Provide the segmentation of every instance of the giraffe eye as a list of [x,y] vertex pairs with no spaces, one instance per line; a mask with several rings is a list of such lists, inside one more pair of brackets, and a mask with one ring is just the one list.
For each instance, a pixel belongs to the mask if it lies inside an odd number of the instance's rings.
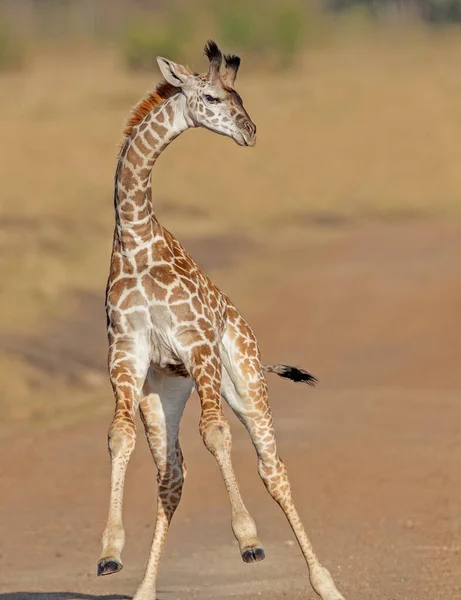
[[204,96],[206,101],[212,104],[216,104],[220,102],[220,99],[207,94],[207,95]]

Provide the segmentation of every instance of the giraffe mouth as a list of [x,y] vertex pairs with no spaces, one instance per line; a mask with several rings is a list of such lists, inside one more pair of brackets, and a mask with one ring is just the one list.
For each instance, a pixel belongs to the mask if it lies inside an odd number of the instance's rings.
[[246,137],[243,133],[239,132],[233,139],[238,145],[246,147],[251,147],[255,146],[256,142],[256,136]]

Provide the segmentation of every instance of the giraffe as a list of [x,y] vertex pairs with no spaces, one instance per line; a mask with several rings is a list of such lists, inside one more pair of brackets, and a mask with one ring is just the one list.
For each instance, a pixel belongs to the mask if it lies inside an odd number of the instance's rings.
[[210,66],[206,74],[198,75],[181,65],[161,57],[156,57],[164,81],[135,107],[126,128],[115,175],[115,227],[109,277],[106,292],[107,329],[109,344],[109,374],[115,398],[115,412],[108,436],[111,470],[109,515],[102,542],[103,547],[98,564],[98,575],[114,574],[122,568],[121,554],[125,539],[122,518],[124,482],[129,459],[136,442],[135,415],[139,409],[150,449],[158,471],[157,513],[151,549],[143,578],[134,596],[134,600],[155,600],[157,571],[169,524],[180,501],[186,470],[178,438],[180,421],[186,403],[195,385],[201,405],[199,428],[204,444],[214,457],[221,472],[231,505],[231,524],[244,563],[258,562],[265,558],[254,520],[244,505],[231,463],[231,433],[222,409],[221,398],[225,399],[249,432],[258,457],[258,471],[269,493],[285,513],[305,558],[312,587],[323,600],[344,600],[327,569],[319,561],[306,534],[292,499],[286,467],[278,455],[264,372],[273,372],[283,377],[313,385],[317,380],[305,370],[283,365],[262,365],[255,335],[228,297],[221,292],[200,269],[174,236],[160,224],[153,211],[151,192],[151,171],[159,155],[176,137],[189,128],[202,127],[231,138],[240,146],[255,146],[256,129],[234,86],[241,59],[235,55],[223,55],[215,43],[210,40],[204,48]]

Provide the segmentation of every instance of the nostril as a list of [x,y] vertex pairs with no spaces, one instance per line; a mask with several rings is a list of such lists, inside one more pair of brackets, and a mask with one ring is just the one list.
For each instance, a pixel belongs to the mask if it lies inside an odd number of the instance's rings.
[[252,122],[248,121],[245,123],[245,127],[248,132],[253,135],[254,134],[256,133],[256,127]]

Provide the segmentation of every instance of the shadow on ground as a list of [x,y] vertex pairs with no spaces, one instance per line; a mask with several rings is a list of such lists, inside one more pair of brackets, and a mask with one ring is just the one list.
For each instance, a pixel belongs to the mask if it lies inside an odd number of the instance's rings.
[[97,595],[99,596],[70,592],[36,592],[18,591],[20,592],[15,592],[0,594],[0,600],[130,600],[131,596],[114,594],[104,595]]

